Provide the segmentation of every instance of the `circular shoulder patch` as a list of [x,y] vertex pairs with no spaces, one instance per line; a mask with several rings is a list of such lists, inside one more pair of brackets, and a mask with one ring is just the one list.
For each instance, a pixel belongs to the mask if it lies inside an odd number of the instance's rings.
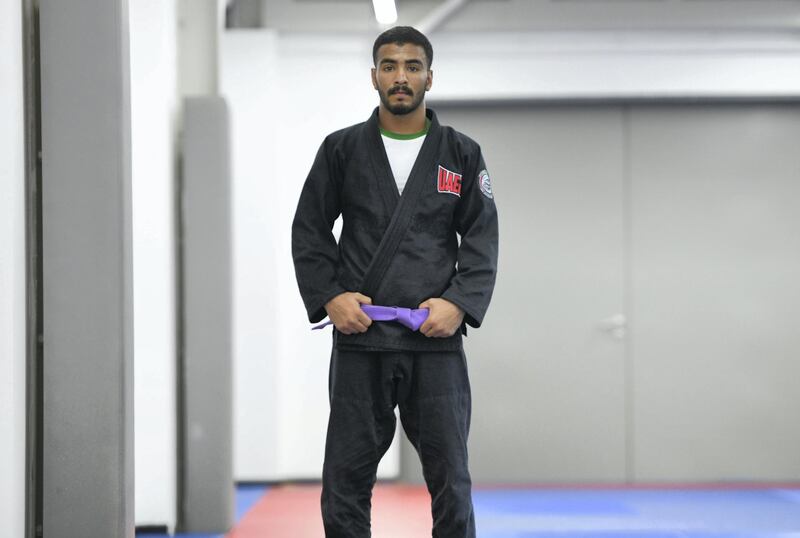
[[484,169],[479,173],[478,178],[481,193],[485,195],[487,198],[492,199],[493,197],[492,189],[490,179],[488,172]]

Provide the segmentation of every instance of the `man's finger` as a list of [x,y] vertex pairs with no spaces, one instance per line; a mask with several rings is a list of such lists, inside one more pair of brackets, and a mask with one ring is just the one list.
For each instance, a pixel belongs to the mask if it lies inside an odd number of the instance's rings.
[[429,301],[430,300],[425,300],[425,301],[421,303],[418,307],[419,309],[426,308],[430,308]]
[[360,310],[357,316],[358,321],[364,325],[365,327],[369,327],[371,325],[372,321],[366,313]]
[[427,331],[430,329],[431,323],[427,320],[423,322],[424,323],[420,326],[419,330],[421,333],[427,336]]
[[355,296],[358,302],[362,304],[372,304],[372,302],[371,298],[360,293],[356,292]]
[[436,336],[439,332],[439,328],[437,324],[433,323],[429,323],[427,329],[426,336],[431,337],[432,337]]

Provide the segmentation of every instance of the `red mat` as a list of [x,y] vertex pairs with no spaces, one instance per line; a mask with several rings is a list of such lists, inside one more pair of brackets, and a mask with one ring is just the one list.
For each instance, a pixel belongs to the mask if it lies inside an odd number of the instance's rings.
[[[270,489],[252,508],[226,537],[231,538],[320,538],[324,536],[320,510],[321,487],[317,485],[287,485]],[[379,484],[374,488],[372,503],[372,535],[384,538],[414,538],[430,535],[432,523],[430,508],[430,497],[425,486]]]

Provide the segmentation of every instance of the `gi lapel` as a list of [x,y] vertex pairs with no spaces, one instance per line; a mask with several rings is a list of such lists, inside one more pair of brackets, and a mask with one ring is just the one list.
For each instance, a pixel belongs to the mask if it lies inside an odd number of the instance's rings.
[[435,114],[432,109],[427,109],[426,113],[431,122],[425,139],[410,173],[402,195],[398,191],[381,138],[378,122],[378,111],[377,107],[365,125],[365,131],[373,172],[388,211],[392,213],[392,217],[377,250],[374,254],[365,274],[359,292],[371,297],[378,291],[384,275],[394,257],[397,248],[409,227],[416,203],[425,181],[425,176],[434,166],[441,138],[441,129]]
[[378,113],[377,106],[365,124],[364,135],[366,139],[369,157],[374,179],[376,181],[388,213],[393,214],[399,201],[400,195],[392,172],[381,136],[379,128]]

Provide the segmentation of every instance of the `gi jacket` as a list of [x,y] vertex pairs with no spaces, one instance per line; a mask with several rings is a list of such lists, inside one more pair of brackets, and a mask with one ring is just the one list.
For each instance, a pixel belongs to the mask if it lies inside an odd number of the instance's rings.
[[[440,125],[433,110],[427,109],[430,127],[401,196],[398,191],[380,134],[377,108],[367,121],[332,133],[324,139],[301,192],[292,227],[292,251],[298,286],[312,324],[326,317],[325,304],[340,293],[354,290],[372,298],[372,304],[415,308],[427,298],[445,298],[465,310],[465,323],[479,328],[492,296],[496,274],[498,250],[498,220],[489,177],[478,143],[449,127]],[[430,338],[394,322],[373,322],[365,333],[346,335],[333,329],[335,346],[352,349],[441,351],[461,349],[465,325],[450,338]],[[343,227],[338,245],[331,230],[340,213],[343,217]]]

